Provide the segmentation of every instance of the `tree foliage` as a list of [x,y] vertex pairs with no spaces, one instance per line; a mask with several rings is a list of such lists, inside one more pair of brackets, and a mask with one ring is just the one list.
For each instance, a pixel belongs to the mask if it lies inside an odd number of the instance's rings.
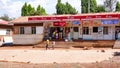
[[46,15],[46,12],[44,8],[39,5],[38,6],[36,10],[35,9],[35,8],[30,5],[32,4],[27,5],[27,3],[25,3],[22,8],[21,11],[21,16],[28,16],[41,15]]
[[98,4],[97,9],[96,11],[99,12],[105,12],[105,9],[103,5],[99,5]]
[[120,3],[118,2],[117,1],[116,7],[116,11],[120,11]]
[[10,21],[14,19],[15,18],[11,18],[6,14],[4,14],[4,15],[0,17],[0,19],[2,19],[6,21]]
[[36,15],[45,15],[46,13],[45,14],[45,9],[40,6],[39,4],[36,11]]
[[[89,10],[91,10],[89,11],[93,13],[97,12],[97,11],[96,8],[97,10],[97,5],[96,0],[90,0],[90,3],[89,2],[89,0],[81,0],[82,12],[83,13],[88,13]],[[89,5],[88,4],[90,4],[90,9],[89,9],[88,8]]]
[[61,3],[61,0],[58,0],[58,2],[56,6],[56,13],[59,14],[77,14],[78,13],[75,8],[73,8],[67,1],[65,4]]
[[110,12],[114,12],[115,11],[115,7],[117,2],[117,0],[106,0],[104,1],[105,11]]
[[27,16],[28,14],[27,5],[26,1],[22,8],[21,13],[22,16]]

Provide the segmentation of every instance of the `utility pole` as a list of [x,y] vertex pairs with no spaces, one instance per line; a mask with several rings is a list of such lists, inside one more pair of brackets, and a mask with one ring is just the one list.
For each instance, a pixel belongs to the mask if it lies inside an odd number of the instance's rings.
[[90,13],[90,0],[88,0],[88,13]]

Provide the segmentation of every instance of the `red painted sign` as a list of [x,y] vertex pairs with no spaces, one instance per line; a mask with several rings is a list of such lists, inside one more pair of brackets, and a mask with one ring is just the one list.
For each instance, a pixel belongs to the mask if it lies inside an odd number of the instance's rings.
[[41,21],[54,20],[58,20],[62,21],[66,19],[81,19],[79,20],[84,19],[96,19],[109,18],[120,18],[120,14],[116,14],[112,13],[114,14],[93,14],[95,15],[91,14],[92,15],[88,14],[74,15],[70,15],[66,16],[68,15],[64,15],[58,16],[60,15],[56,16],[58,15],[54,16],[41,16],[39,17],[40,16],[36,17],[28,17],[28,21],[39,21],[43,20]]
[[53,26],[66,26],[66,22],[62,21],[61,22],[57,21],[58,22],[53,22]]

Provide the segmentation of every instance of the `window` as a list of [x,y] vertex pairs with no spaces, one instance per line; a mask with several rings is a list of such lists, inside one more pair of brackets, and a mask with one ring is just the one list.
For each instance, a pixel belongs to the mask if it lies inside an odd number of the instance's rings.
[[32,27],[32,28],[31,31],[32,29],[32,34],[36,34],[36,27]]
[[83,27],[83,34],[87,34],[88,36],[89,32],[89,28],[87,27]]
[[10,29],[7,29],[6,35],[10,35]]
[[20,34],[24,34],[24,27],[20,27]]
[[98,31],[98,27],[93,27],[93,33],[97,33]]
[[103,34],[108,34],[108,27],[106,26],[104,27],[103,28]]
[[78,32],[78,27],[75,27],[73,28],[74,32]]

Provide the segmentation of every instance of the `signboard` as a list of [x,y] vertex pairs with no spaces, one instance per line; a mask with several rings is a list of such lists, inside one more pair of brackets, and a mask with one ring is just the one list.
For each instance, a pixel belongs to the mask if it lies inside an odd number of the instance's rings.
[[119,20],[101,20],[101,23],[104,24],[118,24]]
[[78,21],[73,21],[72,24],[77,25],[81,23]]
[[62,21],[61,22],[57,21],[59,22],[53,22],[53,26],[66,26],[66,22]]
[[54,21],[58,21],[58,20],[62,21],[68,19],[66,20],[77,19],[79,20],[82,19],[84,20],[85,19],[89,19],[87,20],[92,19],[97,19],[108,18],[106,19],[110,18],[108,19],[115,18],[115,19],[118,18],[116,19],[120,18],[120,14],[116,14],[116,13],[111,14],[107,13],[109,14],[105,13],[107,14],[90,14],[76,15],[63,15],[49,16],[42,16],[32,17],[28,17],[28,21],[49,21],[53,20]]

